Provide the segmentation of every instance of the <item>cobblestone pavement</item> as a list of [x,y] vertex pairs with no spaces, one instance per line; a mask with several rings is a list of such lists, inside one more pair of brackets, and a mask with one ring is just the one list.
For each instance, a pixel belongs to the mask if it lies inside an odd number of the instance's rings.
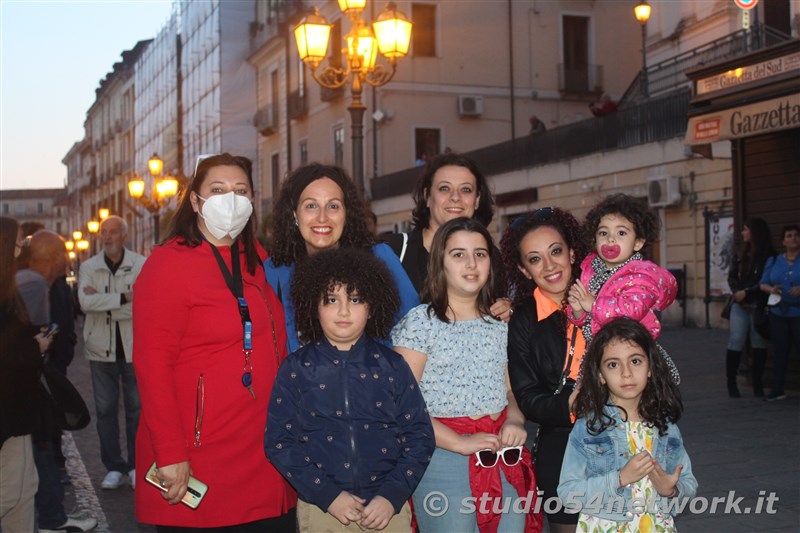
[[[742,399],[727,398],[724,376],[724,362],[727,331],[719,330],[676,328],[665,330],[661,340],[680,369],[685,413],[679,424],[699,483],[698,498],[678,517],[677,526],[683,532],[798,531],[800,522],[800,392],[790,390],[788,400],[769,403],[754,398],[744,375],[739,380]],[[72,485],[67,487],[65,506],[68,512],[77,511],[94,515],[99,521],[98,532],[154,532],[153,526],[137,523],[134,513],[133,491],[128,484],[114,491],[102,490],[99,485],[105,474],[100,458],[98,438],[93,424],[65,439],[69,472],[73,479]],[[94,412],[88,363],[84,360],[80,343],[68,373]],[[732,491],[733,495],[711,512],[712,498],[727,498]],[[772,492],[779,499],[768,508],[766,499]],[[156,490],[143,483],[136,490]],[[761,513],[755,513],[761,496]],[[791,363],[797,368],[796,356]]]

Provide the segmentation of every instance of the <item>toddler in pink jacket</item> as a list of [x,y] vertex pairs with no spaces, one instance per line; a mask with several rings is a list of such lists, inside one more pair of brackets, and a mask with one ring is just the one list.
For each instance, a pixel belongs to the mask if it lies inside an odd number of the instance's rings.
[[[593,335],[614,318],[624,316],[641,322],[657,341],[661,331],[661,325],[655,313],[664,310],[674,302],[677,292],[677,282],[669,271],[644,258],[641,251],[647,243],[655,241],[658,236],[659,220],[642,201],[624,194],[614,194],[605,199],[588,212],[584,226],[587,236],[593,243],[594,252],[590,253],[581,264],[582,274],[569,291],[567,313],[570,321],[582,327],[588,347]],[[679,384],[679,375],[672,360],[659,345],[660,350],[667,361],[674,381]]]

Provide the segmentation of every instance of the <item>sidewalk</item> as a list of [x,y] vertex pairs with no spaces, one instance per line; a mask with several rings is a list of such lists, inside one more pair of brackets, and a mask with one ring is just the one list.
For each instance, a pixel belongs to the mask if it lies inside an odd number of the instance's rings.
[[[768,403],[753,397],[751,388],[740,375],[739,382],[742,399],[728,399],[724,373],[725,355],[728,331],[718,330],[677,328],[664,330],[661,341],[677,364],[681,374],[681,388],[685,410],[679,425],[699,485],[697,496],[706,498],[723,497],[735,490],[735,498],[743,497],[738,506],[743,512],[750,507],[750,514],[725,514],[725,504],[719,505],[714,515],[709,510],[695,514],[685,510],[676,523],[679,530],[695,532],[742,531],[797,531],[800,524],[800,394],[790,392],[787,400]],[[773,492],[780,499],[773,506],[776,514],[755,514],[758,496],[763,492],[763,509],[767,508],[766,497]]]

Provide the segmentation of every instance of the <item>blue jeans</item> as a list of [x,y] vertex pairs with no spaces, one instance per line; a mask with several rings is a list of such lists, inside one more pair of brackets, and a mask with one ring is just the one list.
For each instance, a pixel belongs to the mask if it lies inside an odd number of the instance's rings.
[[[420,533],[440,532],[445,533],[478,533],[477,522],[475,512],[458,512],[464,507],[462,501],[472,496],[469,480],[469,461],[476,459],[474,455],[466,456],[436,447],[430,463],[413,495],[414,509]],[[524,531],[526,514],[510,512],[503,512],[498,529],[498,533],[518,533]],[[517,492],[506,480],[500,469],[504,499],[510,496],[512,503],[517,497]],[[442,510],[445,501],[442,497],[446,498],[447,510],[440,516],[434,516]],[[479,500],[474,506],[480,506]]]
[[785,317],[770,313],[770,331],[773,344],[774,359],[773,380],[772,393],[784,393],[784,388],[789,354],[793,344],[796,352],[800,353],[800,317]]
[[733,303],[731,308],[730,319],[730,331],[727,349],[741,352],[744,348],[749,334],[752,348],[761,349],[766,349],[768,345],[767,340],[762,337],[755,329],[752,318],[754,310],[754,307],[744,307],[737,303]]
[[[141,406],[133,365],[122,360],[110,363],[90,361],[90,365],[96,412],[96,425],[100,441],[101,459],[107,470],[125,473],[135,468],[135,441]],[[118,413],[120,380],[122,384],[125,413],[128,460],[123,462],[120,445],[120,433],[118,421]]]
[[38,490],[35,496],[35,505],[38,517],[38,527],[42,529],[56,529],[68,520],[63,506],[64,490],[55,457],[52,439],[48,440],[34,441],[33,446],[33,454],[39,478]]

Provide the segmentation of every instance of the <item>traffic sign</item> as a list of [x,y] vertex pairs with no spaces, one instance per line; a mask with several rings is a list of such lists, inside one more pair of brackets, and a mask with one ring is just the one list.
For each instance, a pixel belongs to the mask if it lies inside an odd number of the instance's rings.
[[744,10],[749,10],[753,8],[757,5],[759,0],[734,0],[734,3],[740,8]]

